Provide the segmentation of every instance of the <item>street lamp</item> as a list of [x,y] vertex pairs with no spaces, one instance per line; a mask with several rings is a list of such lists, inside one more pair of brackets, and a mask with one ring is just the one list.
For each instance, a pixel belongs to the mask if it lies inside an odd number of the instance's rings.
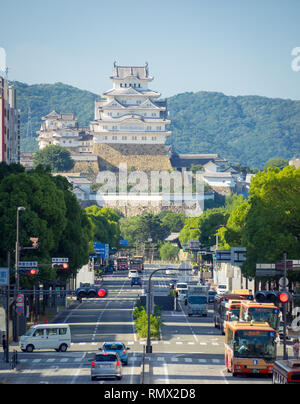
[[[16,240],[15,259],[15,264],[16,272],[15,276],[16,284],[16,292],[15,290],[16,296],[19,292],[19,270],[18,266],[20,253],[19,242],[19,212],[24,211],[25,211],[25,207],[22,206],[17,208],[17,212],[16,229]],[[16,341],[18,341],[19,333],[19,317],[17,317],[16,320]]]
[[[155,270],[151,273],[151,274],[148,281],[148,326],[146,352],[147,353],[152,353],[150,325],[151,325],[151,280],[154,274],[158,272],[159,271],[165,270],[165,272],[167,268],[160,268]],[[190,269],[183,269],[180,271],[188,271],[192,269]],[[167,269],[170,270],[170,268]],[[176,270],[175,267],[174,270]]]

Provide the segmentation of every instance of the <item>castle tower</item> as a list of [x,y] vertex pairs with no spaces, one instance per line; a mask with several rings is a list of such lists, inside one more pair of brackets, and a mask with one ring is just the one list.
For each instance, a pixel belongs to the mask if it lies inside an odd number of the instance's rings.
[[133,167],[138,170],[148,171],[153,170],[167,170],[172,168],[169,157],[169,147],[165,146],[166,138],[172,134],[166,127],[171,123],[167,118],[167,102],[159,100],[161,94],[148,88],[148,84],[154,80],[149,74],[148,63],[144,66],[117,66],[115,62],[112,76],[110,78],[113,84],[113,88],[103,93],[101,99],[95,102],[95,119],[90,124],[90,131],[94,141],[93,153],[99,156],[100,169],[118,167],[119,163],[128,163],[128,168]]

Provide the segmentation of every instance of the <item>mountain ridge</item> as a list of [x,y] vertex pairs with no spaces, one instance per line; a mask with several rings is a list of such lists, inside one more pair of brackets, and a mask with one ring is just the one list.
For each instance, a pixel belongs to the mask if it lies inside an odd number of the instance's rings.
[[[300,101],[294,100],[253,95],[237,96],[229,96],[220,92],[199,91],[182,93],[167,98],[172,135],[168,140],[168,144],[173,146],[174,150],[180,153],[218,153],[232,163],[239,163],[254,168],[262,168],[267,160],[276,157],[281,157],[287,159],[300,155]],[[75,114],[78,119],[80,126],[88,126],[94,115],[94,102],[100,95],[59,82],[54,84],[29,84],[16,81],[10,83],[17,89],[17,96],[18,106],[21,110],[21,135],[23,151],[37,151],[37,144],[35,140],[35,133],[40,127],[42,118],[54,109],[62,113],[70,112]],[[27,138],[28,109],[31,108],[31,134]]]

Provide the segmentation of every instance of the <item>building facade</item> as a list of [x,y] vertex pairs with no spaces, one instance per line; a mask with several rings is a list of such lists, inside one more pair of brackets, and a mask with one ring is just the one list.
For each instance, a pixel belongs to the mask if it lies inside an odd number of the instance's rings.
[[162,94],[148,88],[149,84],[153,81],[153,77],[149,74],[148,63],[144,66],[118,66],[114,63],[113,74],[110,78],[112,82],[112,89],[104,92],[100,100],[95,102],[95,118],[90,124],[90,132],[93,137],[93,153],[99,157],[100,169],[119,167],[120,163],[127,163],[128,167],[134,167],[135,169],[147,171],[158,169],[167,170],[172,168],[170,161],[170,149],[166,144],[166,138],[172,134],[167,128],[171,123],[168,117],[166,101],[159,100]]
[[16,163],[20,163],[20,110],[17,109],[17,104],[16,89],[10,86],[6,80],[0,76],[0,162],[6,162],[7,164]]
[[43,149],[50,145],[59,145],[67,148],[74,153],[79,153],[83,152],[87,153],[91,152],[92,144],[92,138],[86,132],[84,128],[79,128],[78,121],[74,114],[70,113],[59,113],[54,110],[49,114],[42,118],[43,122],[39,131],[37,140],[39,144],[39,149]]

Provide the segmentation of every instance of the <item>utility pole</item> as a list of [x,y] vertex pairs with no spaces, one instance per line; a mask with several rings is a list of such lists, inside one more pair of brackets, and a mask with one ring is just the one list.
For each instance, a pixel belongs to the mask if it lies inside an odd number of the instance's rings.
[[[283,320],[284,324],[283,341],[283,358],[284,360],[288,360],[287,343],[287,304],[289,303],[283,303]],[[287,287],[286,283],[287,275],[287,254],[285,251],[283,256],[284,262],[284,267],[283,286],[283,292],[287,292]]]
[[9,319],[10,308],[9,304],[10,298],[10,252],[8,252],[7,255],[8,276],[7,292],[6,301],[6,339],[7,343],[6,356],[6,362],[9,363],[9,338],[10,340],[9,331],[9,325],[10,317]]
[[[19,238],[19,212],[21,211],[25,211],[25,207],[18,207],[17,210],[16,232],[16,239],[15,260],[15,267],[16,271],[15,276],[15,285],[16,283],[15,292],[15,300],[16,302],[16,298],[19,293],[19,264],[18,266],[20,253]],[[15,342],[18,342],[19,338],[19,317],[20,316],[16,315],[16,329]]]

